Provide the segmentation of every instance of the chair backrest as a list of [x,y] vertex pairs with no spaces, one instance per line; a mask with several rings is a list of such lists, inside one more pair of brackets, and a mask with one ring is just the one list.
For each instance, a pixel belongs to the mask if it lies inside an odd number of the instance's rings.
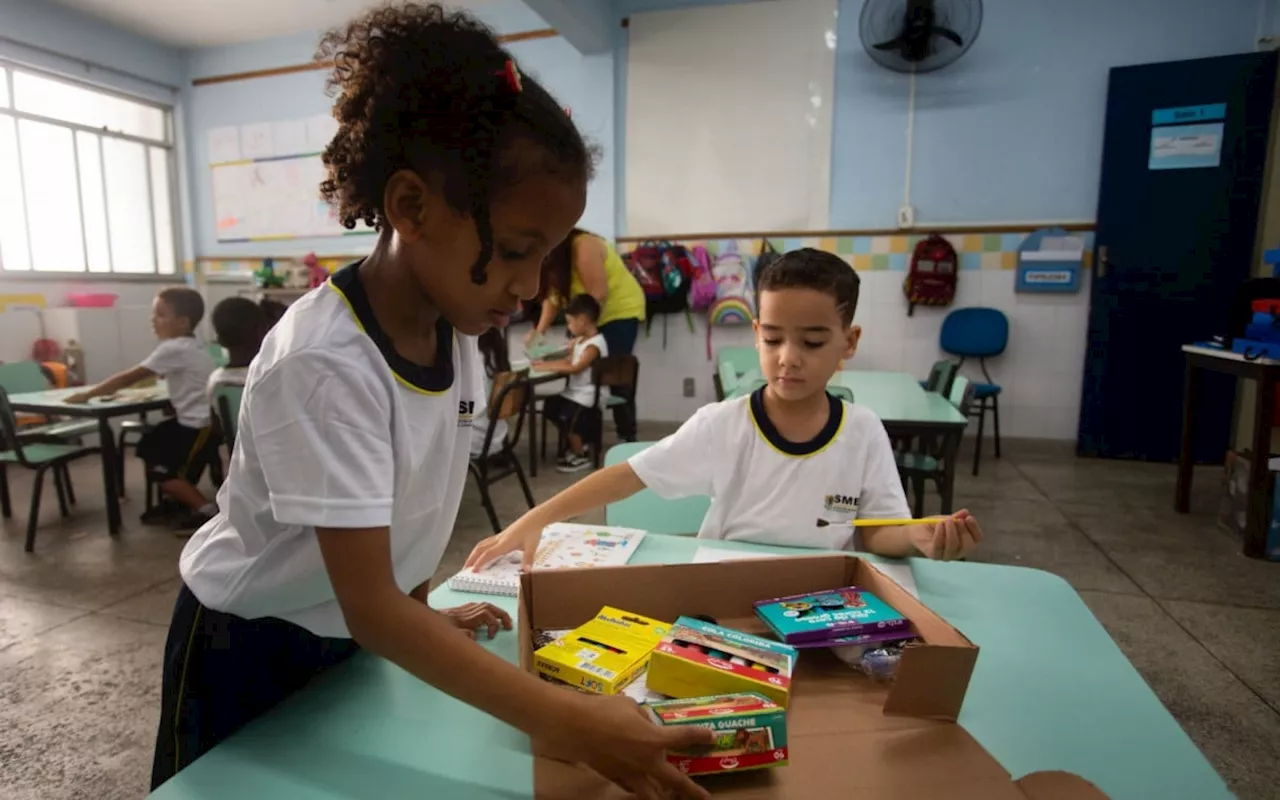
[[20,361],[0,364],[0,388],[11,394],[16,394],[28,392],[44,391],[50,388],[48,379],[38,363],[30,360]]
[[950,387],[956,373],[958,364],[949,360],[939,360],[934,363],[925,385],[926,390],[938,393],[949,398]]
[[0,451],[11,450],[15,452],[20,463],[26,464],[20,440],[17,434],[17,425],[14,413],[8,399],[8,392],[0,385]]
[[228,362],[228,355],[226,351],[220,344],[214,342],[206,344],[206,349],[216,366],[221,367],[225,367]]
[[592,373],[592,382],[595,387],[595,406],[600,407],[601,389],[607,387],[630,387],[635,388],[638,380],[639,361],[635,355],[608,356],[596,359],[591,365]]
[[854,396],[852,390],[845,386],[839,385],[828,385],[826,388],[827,393],[839,399],[852,403],[854,402]]
[[728,397],[732,395],[738,389],[740,381],[739,374],[733,364],[727,361],[720,361],[717,366],[717,374],[723,396]]
[[738,346],[720,347],[717,352],[717,364],[727,364],[739,375],[759,367],[759,355],[754,347]]
[[[652,533],[693,535],[698,532],[711,504],[711,499],[703,495],[687,497],[676,500],[665,500],[649,489],[644,489],[633,496],[606,506],[606,524],[641,529]],[[604,462],[606,466],[617,464],[652,446],[653,441],[617,444],[606,452]]]
[[493,454],[492,444],[497,426],[493,423],[498,420],[506,420],[508,425],[501,449],[513,457],[512,451],[518,442],[525,422],[528,404],[528,394],[531,390],[528,380],[528,369],[517,371],[499,372],[493,376],[487,412],[489,424],[484,437],[483,448],[480,452],[486,454]]
[[940,335],[940,346],[943,351],[955,356],[984,358],[1001,354],[1007,346],[1009,331],[1008,319],[1003,312],[993,308],[974,307],[957,309],[949,313],[943,323]]
[[238,416],[244,390],[243,385],[227,384],[219,384],[214,387],[213,394],[213,401],[220,425],[222,434],[229,450],[233,449],[235,439],[237,434]]
[[956,375],[953,381],[947,399],[967,418],[973,397],[974,389],[969,379],[961,375]]

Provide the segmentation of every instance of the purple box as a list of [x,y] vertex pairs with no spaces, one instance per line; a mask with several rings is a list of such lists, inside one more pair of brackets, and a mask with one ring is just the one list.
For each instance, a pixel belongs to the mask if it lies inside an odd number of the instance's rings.
[[794,645],[810,642],[824,642],[858,635],[910,630],[910,621],[873,594],[855,586],[833,589],[755,602],[755,612],[783,642]]
[[868,645],[895,642],[917,638],[917,634],[909,629],[899,629],[895,630],[849,636],[837,637],[820,640],[813,640],[794,643],[790,646],[800,649],[817,648],[824,647],[828,648],[855,645]]

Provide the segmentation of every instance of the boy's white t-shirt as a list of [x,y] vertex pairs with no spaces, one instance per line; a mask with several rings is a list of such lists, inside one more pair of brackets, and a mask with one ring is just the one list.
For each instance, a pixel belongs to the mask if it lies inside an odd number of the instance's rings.
[[203,344],[199,343],[194,337],[184,336],[161,340],[153,351],[139,364],[167,381],[170,403],[174,409],[179,423],[189,428],[202,429],[210,424],[211,414],[206,392],[207,382],[216,365]]
[[[569,377],[568,384],[561,394],[579,404],[591,408],[595,404],[596,388],[592,381],[592,372],[589,368]],[[571,362],[576,364],[588,347],[593,346],[599,350],[598,358],[608,357],[608,347],[603,334],[597,333],[590,337],[578,337],[574,342],[571,354]]]
[[216,389],[221,386],[244,386],[247,381],[249,367],[217,367],[210,375],[206,384],[206,395],[211,407],[214,402],[214,394]]
[[830,413],[828,424],[811,443],[798,444],[782,439],[763,411],[763,388],[749,395],[702,407],[673,434],[628,460],[643,484],[668,500],[691,495],[709,495],[713,500],[698,537],[837,550],[857,549],[858,541],[851,527],[818,527],[817,519],[843,523],[858,518],[904,518],[912,516],[900,482],[890,441],[880,419],[867,408],[829,397]]
[[474,411],[483,404],[481,359],[474,338],[454,334],[446,324],[439,325],[440,349],[433,369],[413,364],[400,357],[375,321],[357,276],[358,264],[342,269],[326,284],[295,302],[266,338],[250,369],[241,409],[239,432],[227,479],[217,497],[219,513],[189,540],[179,566],[187,586],[206,607],[247,618],[274,617],[290,621],[320,636],[349,636],[318,546],[314,528],[389,528],[396,585],[407,593],[433,575],[452,532],[467,474]]

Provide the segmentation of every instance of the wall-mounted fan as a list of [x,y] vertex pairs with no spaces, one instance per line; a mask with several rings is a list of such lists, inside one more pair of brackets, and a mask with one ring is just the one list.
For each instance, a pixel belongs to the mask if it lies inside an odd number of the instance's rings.
[[982,23],[983,9],[982,0],[865,0],[859,22],[861,41],[868,54],[879,64],[895,71],[921,73],[936,70],[948,65],[965,53],[977,38]]

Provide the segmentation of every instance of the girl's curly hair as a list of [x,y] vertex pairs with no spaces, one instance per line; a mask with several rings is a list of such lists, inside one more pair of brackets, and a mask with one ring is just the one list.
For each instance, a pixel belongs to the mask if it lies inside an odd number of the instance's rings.
[[322,154],[328,177],[321,185],[322,198],[336,206],[341,223],[350,230],[360,221],[378,230],[384,225],[383,198],[388,179],[399,170],[412,169],[429,181],[441,180],[444,197],[452,208],[473,218],[482,247],[472,278],[483,284],[483,271],[493,252],[489,206],[494,193],[520,180],[520,164],[506,154],[514,141],[526,138],[544,151],[537,168],[574,179],[590,180],[596,156],[558,102],[533,78],[523,74],[519,91],[509,83],[505,68],[512,56],[500,45],[493,31],[466,12],[446,11],[441,4],[410,2],[373,9],[322,38],[317,58],[334,62],[327,90],[337,97],[332,111],[340,129]]

